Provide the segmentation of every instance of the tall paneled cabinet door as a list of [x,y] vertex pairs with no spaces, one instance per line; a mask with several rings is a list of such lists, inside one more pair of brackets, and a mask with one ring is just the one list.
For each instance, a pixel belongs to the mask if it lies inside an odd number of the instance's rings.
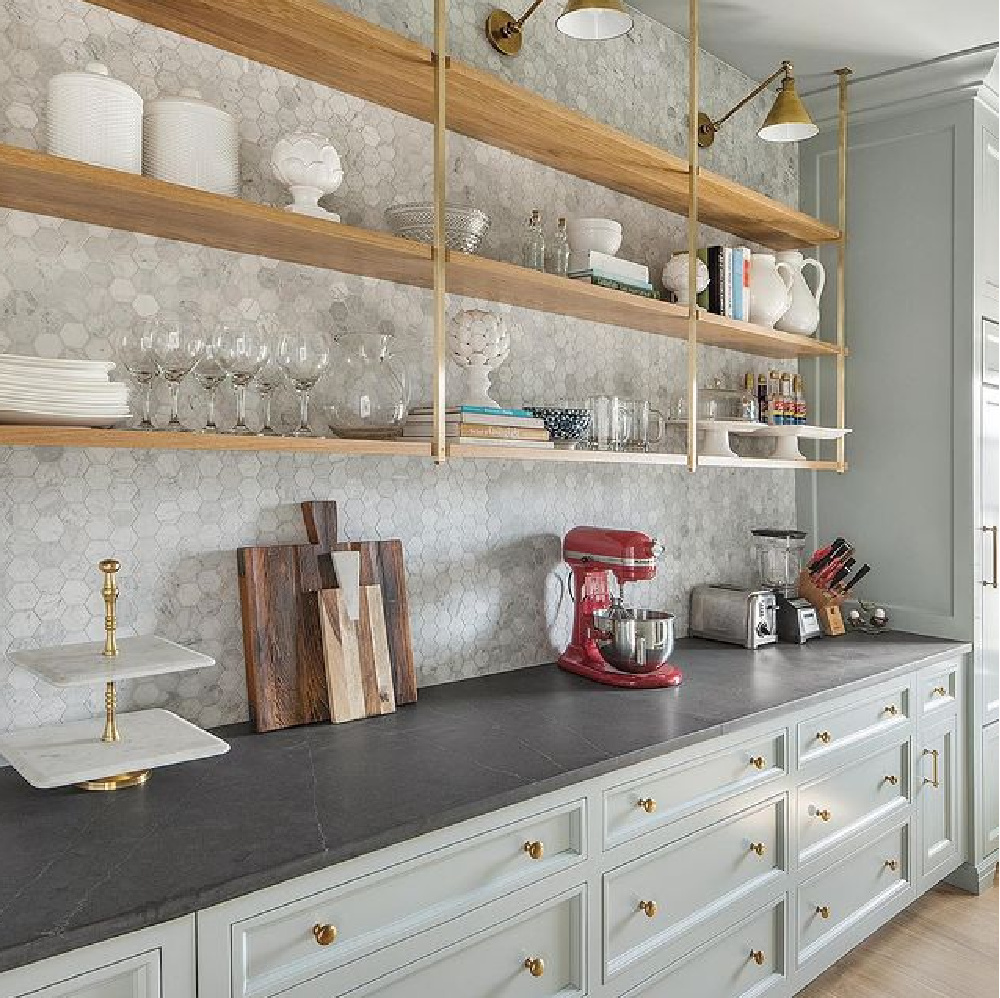
[[918,740],[915,791],[920,823],[920,891],[928,888],[948,874],[960,861],[962,852],[961,807],[962,799],[959,760],[958,717],[955,713],[923,728]]
[[998,300],[1000,289],[1000,217],[1000,147],[996,127],[996,117],[981,110],[979,145],[980,149],[980,172],[981,192],[979,196],[980,207],[977,213],[977,221],[982,227],[981,248],[978,252],[980,280],[979,292],[984,304],[984,312],[998,319]]
[[[1000,464],[1000,388],[984,386],[982,394],[981,489],[982,519],[981,527],[982,555],[982,600],[977,668],[981,684],[982,724],[988,724],[1000,718],[1000,577]],[[996,323],[985,323],[992,326],[995,336],[998,328]]]
[[194,915],[62,954],[0,975],[0,998],[195,998]]
[[980,817],[979,840],[979,851],[985,857],[995,852],[1000,846],[1000,722],[995,722],[982,729],[982,807]]

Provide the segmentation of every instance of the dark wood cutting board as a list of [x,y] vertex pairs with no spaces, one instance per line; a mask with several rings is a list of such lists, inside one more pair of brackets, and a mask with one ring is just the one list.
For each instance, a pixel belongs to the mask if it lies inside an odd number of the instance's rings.
[[258,733],[331,719],[321,629],[313,593],[322,587],[315,548],[310,545],[241,548],[237,551],[248,696],[251,721]]

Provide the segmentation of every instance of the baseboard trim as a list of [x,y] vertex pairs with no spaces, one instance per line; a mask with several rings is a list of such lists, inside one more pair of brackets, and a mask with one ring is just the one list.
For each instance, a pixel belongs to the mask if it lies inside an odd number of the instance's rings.
[[998,853],[994,854],[979,864],[964,863],[949,875],[943,881],[959,889],[978,896],[984,892],[990,885],[995,875],[998,863]]

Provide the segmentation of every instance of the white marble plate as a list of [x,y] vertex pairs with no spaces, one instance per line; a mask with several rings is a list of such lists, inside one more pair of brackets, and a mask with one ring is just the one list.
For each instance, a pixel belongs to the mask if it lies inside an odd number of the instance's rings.
[[107,682],[204,668],[215,665],[215,659],[154,635],[118,638],[119,655],[113,658],[103,657],[103,641],[12,652],[7,656],[13,663],[57,687],[93,686]]
[[223,754],[230,750],[227,743],[163,708],[118,714],[117,723],[122,740],[114,743],[101,742],[104,718],[93,718],[66,724],[21,730],[0,735],[0,752],[31,786],[43,789],[56,788],[136,770],[156,768]]

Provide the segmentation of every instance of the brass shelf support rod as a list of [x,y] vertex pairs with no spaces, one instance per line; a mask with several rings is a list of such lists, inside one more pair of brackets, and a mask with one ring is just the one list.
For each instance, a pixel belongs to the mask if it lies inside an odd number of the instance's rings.
[[699,93],[699,0],[689,0],[689,125],[688,146],[689,204],[687,233],[688,237],[688,293],[689,299],[687,329],[687,414],[687,469],[693,473],[698,467],[697,435],[698,325],[697,286],[698,213],[699,129],[698,113]]
[[435,104],[434,127],[434,212],[433,279],[434,362],[432,392],[432,454],[436,464],[446,461],[446,414],[445,409],[446,387],[446,288],[447,260],[446,231],[446,184],[447,148],[446,115],[448,58],[447,53],[447,13],[446,0],[434,0],[434,94]]
[[[846,287],[847,209],[848,129],[848,79],[853,71],[845,66],[837,71],[839,90],[838,139],[838,225],[841,233],[837,245],[837,323],[836,328],[838,352],[836,359],[836,408],[837,428],[843,430],[846,425],[846,369],[845,365],[846,319]],[[837,472],[843,474],[847,470],[845,437],[841,434],[836,443]]]

